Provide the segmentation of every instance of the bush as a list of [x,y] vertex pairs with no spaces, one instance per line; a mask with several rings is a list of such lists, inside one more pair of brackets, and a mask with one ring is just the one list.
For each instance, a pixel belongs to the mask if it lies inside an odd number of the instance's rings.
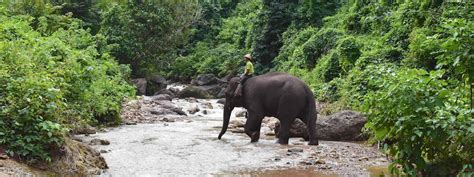
[[341,68],[344,73],[347,73],[354,65],[356,61],[357,61],[361,54],[361,52],[355,38],[353,37],[345,37],[347,38],[340,39],[337,43],[337,49],[339,53],[339,63]]
[[[393,163],[403,165],[402,171],[411,176],[416,176],[419,170],[428,176],[437,175],[446,176],[456,174],[464,168],[472,168],[474,157],[473,149],[474,141],[474,121],[470,115],[468,88],[460,83],[455,87],[450,87],[451,83],[442,79],[444,74],[444,70],[433,71],[429,73],[424,70],[416,69],[402,69],[396,72],[385,75],[383,79],[371,80],[372,84],[381,86],[379,91],[370,91],[365,97],[362,111],[368,113],[368,122],[366,126],[374,135],[373,140],[385,142],[384,148],[395,159]],[[430,166],[440,167],[434,171],[430,170]],[[398,173],[398,169],[392,165],[392,170]],[[450,82],[457,82],[452,80]]]
[[[9,155],[24,157],[29,160],[51,160],[50,151],[63,145],[63,135],[77,123],[85,123],[94,122],[108,115],[114,115],[116,119],[121,109],[121,103],[124,98],[133,95],[133,88],[124,81],[124,77],[128,74],[129,69],[119,65],[107,53],[99,54],[96,48],[97,38],[81,28],[78,22],[73,20],[71,24],[63,26],[53,19],[67,19],[67,16],[50,15],[36,19],[28,15],[14,16],[0,15],[0,31],[2,31],[0,38],[0,65],[0,143]],[[31,25],[33,21],[38,21],[37,31]],[[44,29],[48,29],[46,33]]]
[[199,42],[193,50],[192,54],[185,57],[181,57],[176,60],[173,66],[175,68],[168,74],[172,77],[180,77],[184,79],[188,79],[199,74],[205,74],[210,73],[214,74],[218,76],[224,76],[228,74],[235,73],[239,70],[240,63],[242,59],[245,54],[244,50],[239,49],[235,46],[231,44],[225,43],[221,44],[216,47],[211,47],[211,45],[207,43],[203,42]]

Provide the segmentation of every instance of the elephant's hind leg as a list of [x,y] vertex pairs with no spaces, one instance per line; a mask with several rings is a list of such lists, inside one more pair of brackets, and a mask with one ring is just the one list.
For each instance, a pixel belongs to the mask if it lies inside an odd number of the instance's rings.
[[292,118],[289,116],[279,116],[280,123],[280,127],[278,137],[278,141],[276,141],[280,144],[287,144],[289,143],[290,133],[290,128],[291,124],[294,120],[296,118]]

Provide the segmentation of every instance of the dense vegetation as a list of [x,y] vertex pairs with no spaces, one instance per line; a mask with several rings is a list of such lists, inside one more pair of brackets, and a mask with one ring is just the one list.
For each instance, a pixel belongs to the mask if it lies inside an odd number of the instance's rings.
[[209,1],[201,0],[182,3],[143,1],[101,1],[33,3],[6,3],[1,8],[1,29],[0,85],[0,141],[11,153],[34,159],[47,159],[49,146],[61,144],[61,136],[77,122],[99,122],[116,118],[122,100],[132,94],[132,88],[126,84],[127,77],[145,77],[158,73],[177,80],[189,80],[199,74],[212,73],[221,76],[241,72],[241,57],[250,52],[256,60],[255,67],[258,74],[273,71],[284,71],[299,77],[311,86],[318,101],[328,103],[321,114],[329,114],[342,109],[351,109],[363,112],[368,116],[366,131],[371,137],[371,142],[379,142],[384,151],[394,158],[393,172],[413,176],[418,174],[431,175],[473,174],[474,160],[474,121],[473,98],[474,61],[472,47],[474,43],[473,3],[467,1],[449,2],[440,0],[402,1],[384,0],[375,2],[358,0],[334,1],[307,0],[303,1],[238,0]]
[[92,124],[109,122],[116,123],[120,121],[121,100],[134,94],[133,88],[125,80],[130,71],[127,66],[118,64],[116,60],[105,50],[99,49],[106,47],[103,36],[97,35],[91,35],[89,31],[82,28],[83,23],[79,20],[66,15],[55,14],[53,6],[46,5],[34,8],[42,10],[41,15],[21,13],[21,8],[16,11],[7,11],[5,7],[0,8],[0,73],[0,142],[10,156],[18,156],[27,160],[51,160],[51,151],[59,148],[64,142],[64,137],[68,131],[82,124]]

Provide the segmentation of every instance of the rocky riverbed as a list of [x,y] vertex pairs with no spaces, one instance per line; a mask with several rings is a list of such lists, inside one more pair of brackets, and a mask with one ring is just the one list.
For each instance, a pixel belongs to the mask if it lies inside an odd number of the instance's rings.
[[108,164],[109,168],[102,176],[143,175],[193,175],[236,176],[287,176],[291,174],[321,176],[347,175],[368,176],[376,176],[386,173],[389,160],[375,148],[369,146],[363,142],[352,142],[320,141],[320,146],[310,146],[301,138],[290,138],[290,145],[283,145],[275,144],[274,128],[277,120],[273,118],[265,118],[260,141],[256,143],[249,143],[250,139],[243,132],[242,126],[245,121],[243,109],[238,108],[234,110],[229,131],[224,135],[222,140],[218,140],[217,136],[222,126],[222,111],[223,105],[218,103],[218,99],[200,99],[188,98],[171,100],[162,96],[140,96],[137,100],[128,102],[125,106],[123,116],[125,125],[87,136],[81,135],[77,137],[86,142],[106,140],[107,144],[91,143],[93,147],[100,151]]

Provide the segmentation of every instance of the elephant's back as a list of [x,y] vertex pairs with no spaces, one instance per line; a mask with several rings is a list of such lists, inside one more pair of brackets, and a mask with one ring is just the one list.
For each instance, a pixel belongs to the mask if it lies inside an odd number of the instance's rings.
[[303,99],[306,95],[306,90],[310,89],[303,81],[298,78],[288,74],[284,73],[277,72],[275,73],[271,73],[258,76],[252,78],[251,84],[255,86],[252,88],[260,91],[256,94],[265,95],[269,94],[273,96],[287,95],[291,95],[295,97]]
[[284,89],[286,85],[287,86],[293,86],[295,90],[296,89],[305,89],[306,85],[303,81],[296,77],[288,74],[287,73],[278,72],[274,72],[270,73],[254,77],[254,81],[252,82],[257,82],[259,86],[264,87],[259,89]]

